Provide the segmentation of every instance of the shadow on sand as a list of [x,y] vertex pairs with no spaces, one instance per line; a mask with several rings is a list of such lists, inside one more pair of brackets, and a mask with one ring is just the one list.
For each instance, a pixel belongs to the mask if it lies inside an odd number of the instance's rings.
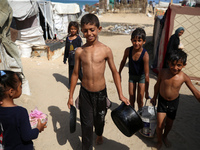
[[109,139],[108,139],[104,137],[103,139],[104,141],[102,145],[95,145],[94,143],[94,149],[97,150],[113,150],[111,149],[116,150],[130,150],[130,148],[124,144],[116,142],[116,141]]
[[[73,150],[77,150],[81,149],[81,142],[79,138],[80,135],[81,137],[81,130],[80,123],[76,123],[76,131],[74,133],[70,133],[69,121],[70,115],[67,111],[61,111],[59,107],[55,106],[49,106],[48,109],[52,118],[52,122],[54,131],[56,134],[57,141],[59,145],[63,145],[67,143],[67,141],[69,142]],[[77,121],[80,122],[80,121],[77,117]]]
[[[61,82],[62,83],[69,89],[70,89],[69,84],[69,78],[66,77],[60,74],[56,73],[53,74],[53,75],[55,78],[57,82]],[[81,83],[82,82],[78,82],[77,85],[80,85]]]
[[[80,135],[81,137],[81,128],[80,123],[77,123],[76,126],[76,130],[74,133],[70,133],[69,122],[69,118],[70,114],[66,111],[61,111],[59,107],[55,106],[49,106],[48,109],[52,118],[53,127],[54,131],[56,134],[57,141],[59,145],[65,145],[67,142],[67,140],[70,144],[73,150],[80,150],[81,148],[81,142],[79,138]],[[120,149],[126,150],[130,149],[125,145],[112,140],[108,139],[104,137],[104,143],[101,145],[95,145],[95,142],[96,136],[94,132],[94,147],[96,150],[109,149],[122,150]],[[80,121],[77,117],[77,122],[81,122]]]
[[68,88],[69,88],[69,78],[67,78],[67,77],[57,73],[54,73],[53,75],[57,82],[61,82],[62,83]]

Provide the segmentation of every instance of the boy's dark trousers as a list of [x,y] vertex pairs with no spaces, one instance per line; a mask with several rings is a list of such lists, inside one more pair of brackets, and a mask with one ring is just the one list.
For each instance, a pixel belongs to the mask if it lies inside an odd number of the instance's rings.
[[[74,65],[69,65],[69,87],[70,89],[71,77],[74,69]],[[79,71],[79,78],[81,82],[82,80],[82,75],[83,77],[82,70],[81,68]]]
[[95,128],[95,132],[98,136],[102,136],[105,122],[105,116],[107,112],[106,103],[107,94],[106,87],[104,90],[97,92],[91,92],[87,90],[83,87],[81,86],[79,97],[80,115],[81,122],[82,136],[82,150],[92,150],[93,144],[93,125]]

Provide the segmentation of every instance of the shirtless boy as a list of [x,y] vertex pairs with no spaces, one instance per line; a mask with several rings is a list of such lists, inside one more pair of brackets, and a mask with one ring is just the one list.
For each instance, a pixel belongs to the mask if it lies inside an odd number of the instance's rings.
[[114,81],[116,86],[119,98],[123,102],[128,105],[130,104],[128,99],[123,96],[122,91],[120,80],[120,77],[117,71],[114,63],[113,56],[111,49],[102,43],[98,41],[98,34],[102,28],[99,24],[98,18],[93,14],[87,14],[82,17],[81,22],[81,30],[83,34],[86,39],[86,44],[76,50],[75,57],[75,64],[73,73],[71,79],[71,84],[68,105],[69,109],[73,102],[73,95],[74,91],[78,78],[78,73],[80,69],[80,66],[82,66],[83,75],[82,82],[80,90],[79,99],[80,117],[81,121],[82,135],[82,150],[92,150],[93,144],[93,124],[95,128],[95,132],[97,135],[96,144],[103,144],[103,137],[102,137],[105,120],[105,116],[107,112],[106,100],[107,98],[106,85],[104,75],[105,70],[106,62],[107,61],[113,76]]
[[[175,118],[179,102],[179,92],[181,87],[184,82],[199,102],[200,102],[200,93],[193,85],[190,79],[185,73],[181,71],[183,67],[187,66],[186,65],[187,55],[184,51],[177,49],[179,50],[173,50],[170,55],[168,61],[169,68],[163,69],[161,71],[158,76],[157,82],[154,87],[154,95],[151,101],[154,104],[156,104],[156,99],[158,95],[157,117],[157,127],[156,131],[158,140],[157,143],[156,147],[151,149],[160,149],[162,146],[162,140],[166,147],[170,147],[171,143],[168,141],[167,136],[171,129]],[[162,134],[163,130],[164,128],[164,134]]]

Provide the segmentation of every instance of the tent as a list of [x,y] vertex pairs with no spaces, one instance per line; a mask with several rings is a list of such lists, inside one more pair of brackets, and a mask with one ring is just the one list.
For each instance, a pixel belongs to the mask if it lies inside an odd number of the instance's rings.
[[[200,70],[199,66],[200,62],[200,8],[198,7],[179,6],[175,5],[171,4],[173,5],[169,5],[164,17],[162,18],[158,27],[158,25],[154,25],[154,31],[158,31],[154,34],[154,55],[153,53],[154,59],[154,63],[152,67],[153,67],[154,72],[158,73],[161,68],[162,68],[169,39],[176,29],[181,26],[184,27],[185,31],[183,35],[180,38],[181,43],[185,46],[183,50],[188,54],[187,64],[183,71],[192,78],[192,77],[199,78],[200,78]],[[155,29],[156,26],[157,28],[158,29]],[[157,41],[156,45],[155,41]]]
[[32,50],[32,46],[37,45],[45,45],[45,41],[43,35],[44,32],[40,24],[39,17],[39,9],[37,1],[23,0],[8,0],[9,3],[13,11],[13,21],[11,27],[17,30],[19,35],[16,41],[15,42],[18,46],[21,51],[21,57],[30,57],[31,55]]
[[65,3],[51,2],[53,14],[54,25],[55,29],[55,34],[56,34],[58,39],[62,39],[67,36],[68,30],[68,25],[70,21],[76,21],[78,18],[80,14],[80,8],[78,4],[74,3]]
[[[61,34],[67,36],[67,31],[68,21],[75,20],[77,15],[80,11],[79,5],[75,4],[51,3],[50,1],[40,0],[1,0],[0,9],[0,66],[0,70],[10,70],[21,73],[23,76],[23,69],[20,57],[30,57],[32,50],[32,46],[46,45],[45,38],[54,38],[54,34],[56,34],[59,29],[58,37],[60,33]],[[23,85],[23,89],[22,93],[25,94],[30,95],[30,91],[28,83],[24,76],[22,87]],[[61,20],[60,23],[67,28],[64,30],[60,29],[59,26],[55,26],[56,22],[54,16],[56,16]],[[16,36],[13,39],[12,36],[11,29],[16,29],[15,32]],[[67,24],[63,24],[64,21]]]
[[15,42],[19,47],[21,51],[21,57],[30,57],[31,55],[33,45],[34,46],[44,46],[46,45],[45,40],[48,39],[54,39],[56,34],[56,38],[63,39],[67,34],[67,29],[69,21],[76,21],[80,12],[80,8],[78,4],[70,3],[72,4],[62,3],[55,3],[50,1],[42,0],[8,0],[9,3],[13,11],[13,21],[11,27],[15,29],[19,32],[19,36]]
[[13,14],[12,9],[9,4],[7,0],[1,0],[0,11],[0,52],[0,70],[11,70],[15,72],[17,72],[21,74],[23,78],[23,85],[22,83],[23,88],[22,93],[25,94],[30,95],[30,91],[28,82],[23,74],[22,64],[21,61],[18,47],[16,45],[11,39],[10,32],[10,27],[12,20]]

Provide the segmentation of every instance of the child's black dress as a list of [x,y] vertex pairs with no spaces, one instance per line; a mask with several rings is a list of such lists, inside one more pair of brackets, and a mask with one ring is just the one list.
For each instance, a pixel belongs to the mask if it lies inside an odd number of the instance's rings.
[[[69,72],[69,89],[70,87],[71,77],[72,75],[75,63],[75,52],[78,47],[81,47],[82,44],[82,40],[80,36],[77,36],[77,38],[73,40],[69,40],[68,36],[66,39],[66,43],[64,55],[64,60],[63,58],[64,65],[66,62],[68,58]],[[79,74],[79,79],[82,80],[82,72],[80,69]]]

